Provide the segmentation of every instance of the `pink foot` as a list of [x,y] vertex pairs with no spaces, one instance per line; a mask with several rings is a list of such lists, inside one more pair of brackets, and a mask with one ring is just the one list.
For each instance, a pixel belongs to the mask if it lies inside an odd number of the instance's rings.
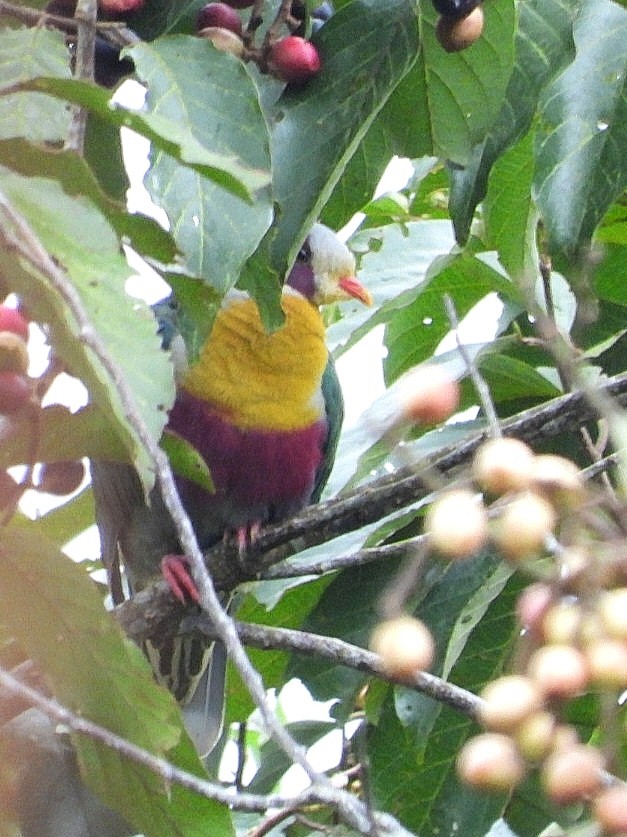
[[236,532],[236,541],[240,557],[244,557],[247,550],[256,540],[261,530],[261,524],[258,520],[245,526],[238,528]]
[[162,573],[169,586],[176,598],[184,604],[191,599],[196,603],[200,603],[200,594],[189,572],[188,561],[185,556],[169,554],[163,557],[161,564]]

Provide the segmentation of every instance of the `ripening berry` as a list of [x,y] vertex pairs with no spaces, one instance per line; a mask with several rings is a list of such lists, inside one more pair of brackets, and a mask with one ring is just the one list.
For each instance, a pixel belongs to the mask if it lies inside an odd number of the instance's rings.
[[514,742],[510,737],[500,733],[489,732],[480,734],[468,740],[461,749],[457,759],[457,772],[462,780],[473,787],[495,792],[508,792],[524,778],[525,768],[524,761]]
[[400,382],[399,396],[400,408],[403,419],[413,422],[424,424],[434,424],[444,421],[452,415],[458,407],[460,394],[458,382],[441,366],[437,364],[424,364],[406,374]]
[[621,783],[601,790],[595,798],[593,804],[594,816],[603,829],[605,835],[624,835],[627,831],[627,786]]
[[501,495],[510,491],[517,491],[527,488],[530,482],[534,457],[533,451],[524,443],[516,438],[506,437],[488,441],[479,448],[475,456],[473,464],[473,476],[478,485],[487,492],[496,495]]
[[425,531],[429,533],[433,547],[445,557],[455,559],[467,558],[478,552],[487,541],[488,531],[487,515],[483,505],[471,491],[456,489],[441,495],[428,509],[425,518]]
[[527,673],[538,685],[542,693],[550,697],[566,699],[574,696],[582,692],[588,683],[588,666],[584,655],[577,649],[569,645],[544,645],[534,651],[529,660],[527,667]]
[[543,549],[547,537],[552,531],[557,521],[557,516],[551,504],[543,498],[530,492],[524,492],[511,501],[504,509],[494,528],[493,539],[506,558],[515,561],[527,559]]
[[559,805],[563,805],[586,799],[598,791],[601,786],[604,763],[602,755],[598,749],[588,745],[578,744],[572,747],[552,753],[546,759],[541,770],[541,781],[546,793],[553,802]]
[[286,82],[300,84],[317,75],[321,68],[321,60],[316,46],[310,42],[298,36],[291,35],[279,40],[271,47],[269,59],[269,67],[276,76]]
[[612,689],[627,689],[627,643],[622,640],[605,637],[595,639],[585,643],[584,652],[587,662],[591,681],[601,687]]
[[627,640],[627,586],[606,591],[600,595],[597,607],[597,611],[602,624],[609,635],[617,639],[623,639]]
[[215,48],[221,51],[230,53],[238,57],[242,57],[244,53],[244,44],[241,38],[235,33],[229,29],[218,27],[207,27],[197,32],[198,36],[210,40]]
[[584,499],[584,483],[580,472],[576,464],[563,457],[550,454],[543,454],[535,457],[533,465],[532,484],[535,490],[542,494],[556,506],[571,508],[577,505]]
[[549,606],[542,619],[542,633],[546,642],[550,644],[567,644],[575,642],[581,629],[583,620],[582,610],[576,600],[563,599]]
[[542,620],[553,599],[553,592],[551,586],[538,582],[530,585],[522,591],[518,598],[516,606],[516,611],[519,622],[525,629],[536,631],[541,625]]
[[42,465],[39,473],[37,487],[41,491],[61,496],[73,493],[81,484],[84,477],[84,466],[81,460],[71,460],[46,463]]
[[25,341],[19,334],[9,331],[0,331],[0,370],[21,373],[25,373],[29,365],[29,357],[27,345]]
[[543,759],[552,749],[556,723],[554,715],[546,710],[540,710],[533,713],[523,720],[513,732],[515,740],[522,754],[528,761],[537,762]]
[[202,7],[199,11],[196,18],[196,31],[199,32],[208,27],[217,27],[227,29],[238,35],[242,35],[242,25],[241,18],[233,8],[225,3],[221,2],[211,2]]
[[13,333],[20,336],[24,341],[28,340],[29,333],[28,322],[21,313],[17,309],[4,305],[0,305],[0,332],[4,331]]
[[7,415],[12,415],[16,413],[26,406],[30,401],[32,389],[30,382],[25,376],[11,371],[0,371],[0,414]]
[[419,671],[427,670],[432,664],[435,652],[435,646],[433,638],[428,628],[419,620],[408,615],[404,615],[381,622],[374,628],[370,640],[370,648],[375,654],[379,655],[386,672],[392,676],[404,678],[414,675]]
[[488,729],[499,732],[510,732],[520,725],[523,720],[539,709],[542,704],[543,698],[542,694],[536,683],[529,678],[522,675],[513,674],[500,677],[488,683],[481,693],[483,703],[479,710],[479,722]]
[[484,15],[482,7],[479,5],[465,17],[459,19],[443,16],[439,18],[436,28],[436,37],[443,48],[449,53],[461,51],[469,47],[479,39],[483,31],[484,23]]

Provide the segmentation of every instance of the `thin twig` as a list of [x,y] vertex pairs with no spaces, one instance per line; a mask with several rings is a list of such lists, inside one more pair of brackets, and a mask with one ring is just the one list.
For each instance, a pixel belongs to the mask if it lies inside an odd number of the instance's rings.
[[[467,690],[450,683],[435,675],[425,672],[418,672],[406,677],[391,676],[386,670],[378,655],[357,646],[335,638],[292,629],[273,627],[236,621],[235,626],[242,641],[247,645],[265,650],[284,650],[328,660],[377,677],[387,682],[411,688],[470,717],[475,719],[482,704],[482,699]],[[211,624],[203,617],[189,617],[188,626],[193,627],[213,639],[216,633]]]
[[[74,72],[74,77],[81,80],[94,81],[94,65],[96,34],[97,0],[77,0],[75,19],[77,23],[77,33]],[[82,155],[83,152],[88,115],[87,110],[80,106],[72,106],[72,118],[65,147]]]
[[165,759],[155,755],[111,731],[71,711],[54,700],[38,692],[0,666],[0,685],[6,692],[11,693],[25,703],[36,707],[53,720],[66,726],[74,732],[87,736],[93,740],[98,741],[131,760],[146,767],[163,779],[164,786],[168,786],[175,782],[206,797],[239,810],[262,812],[269,808],[293,805],[305,805],[319,800],[313,787],[294,798],[277,795],[261,795],[242,793],[235,795],[220,784],[211,782],[179,768]]
[[491,438],[500,438],[502,434],[499,419],[494,406],[488,385],[479,371],[477,365],[462,342],[459,333],[459,321],[453,300],[449,294],[444,294],[443,300],[451,328],[454,333],[458,350],[465,364],[478,396],[489,426]]
[[168,458],[151,435],[143,420],[134,395],[119,367],[112,359],[105,345],[93,328],[76,289],[64,272],[59,269],[42,246],[24,218],[16,212],[4,196],[0,193],[0,211],[5,217],[5,223],[0,224],[0,236],[8,246],[43,274],[67,307],[79,327],[81,341],[91,349],[105,369],[115,387],[127,420],[135,432],[154,466],[156,477],[166,508],[174,523],[180,543],[189,562],[191,572],[199,592],[201,606],[208,615],[258,709],[266,729],[292,762],[301,766],[314,786],[319,797],[335,807],[345,822],[365,834],[372,834],[372,827],[363,805],[351,795],[332,786],[327,777],[313,769],[307,758],[306,749],[297,743],[278,721],[269,704],[262,678],[250,662],[237,634],[233,621],[225,611],[205,565],[193,528],[178,495]]

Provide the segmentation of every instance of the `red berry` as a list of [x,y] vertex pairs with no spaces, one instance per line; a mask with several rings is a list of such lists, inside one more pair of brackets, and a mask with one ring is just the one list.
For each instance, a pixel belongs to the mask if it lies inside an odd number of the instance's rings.
[[221,2],[211,2],[200,9],[197,15],[196,22],[196,31],[199,32],[203,29],[210,27],[217,27],[229,30],[240,36],[242,32],[242,23],[240,18],[236,11],[231,6]]
[[106,15],[122,15],[138,11],[143,7],[145,0],[99,0],[98,6]]
[[270,54],[270,67],[277,76],[287,82],[301,83],[316,75],[321,67],[321,61],[317,48],[310,42],[298,36],[287,36],[273,45]]
[[31,388],[29,380],[24,376],[15,372],[9,371],[0,371],[0,414],[9,415],[16,413],[27,404],[31,396]]
[[0,332],[4,331],[11,332],[20,336],[26,341],[28,338],[28,322],[18,310],[4,305],[0,305]]
[[84,473],[84,466],[81,460],[71,460],[69,461],[64,461],[44,463],[41,468],[38,481],[38,489],[42,491],[56,495],[66,495],[71,493],[77,489],[83,481]]

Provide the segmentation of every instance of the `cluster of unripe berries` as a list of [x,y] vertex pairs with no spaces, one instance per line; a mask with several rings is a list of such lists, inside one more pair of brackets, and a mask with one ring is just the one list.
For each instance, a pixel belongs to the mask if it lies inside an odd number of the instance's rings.
[[479,0],[432,0],[434,8],[440,15],[436,29],[436,35],[440,43],[447,52],[456,52],[462,50],[472,45],[482,34],[484,23],[484,16],[482,6]]
[[[29,427],[36,428],[36,413],[41,407],[36,381],[28,376],[29,356],[27,343],[29,336],[29,323],[19,310],[8,305],[0,305],[0,428],[10,438],[11,428],[23,421],[27,422]],[[42,464],[38,469],[36,486],[32,481],[19,486],[8,472],[0,470],[0,512],[14,505],[26,488],[35,487],[39,490],[54,494],[63,495],[71,493],[81,484],[84,474],[83,464],[79,461],[61,461]]]
[[[242,19],[238,11],[253,6],[253,0],[226,0],[226,2],[210,2],[199,10],[196,21],[196,31],[199,36],[209,38],[218,49],[230,52],[241,58],[249,58],[256,60],[261,69],[288,83],[302,84],[319,73],[322,61],[315,45],[301,35],[293,33],[263,45],[260,55],[256,53],[246,41]],[[316,30],[334,13],[331,3],[325,2],[312,12],[312,31]],[[298,18],[292,17],[293,24],[298,28]],[[248,32],[254,32],[254,28],[249,21]],[[261,21],[255,21],[256,26]]]
[[[606,692],[617,709],[619,696],[627,689],[627,571],[620,556],[605,555],[603,543],[591,538],[588,524],[579,522],[590,499],[576,465],[560,456],[534,454],[524,443],[511,437],[487,441],[473,458],[472,475],[477,491],[462,488],[444,492],[428,509],[424,525],[432,548],[446,559],[463,561],[491,543],[508,561],[533,573],[537,557],[551,555],[547,580],[532,583],[519,597],[517,612],[525,638],[519,673],[504,675],[489,683],[482,692],[478,718],[486,731],[469,740],[458,755],[458,773],[469,784],[488,791],[508,792],[522,780],[530,766],[539,770],[541,782],[549,798],[556,804],[590,803],[591,812],[605,834],[627,834],[627,785],[611,778],[601,749],[581,742],[574,728],[560,719],[560,709],[565,702],[591,690]],[[380,623],[372,634],[371,649],[380,655],[383,668],[393,678],[405,679],[432,665],[435,644],[427,627],[415,617],[403,616]],[[489,514],[478,492],[494,501]],[[567,543],[559,543],[555,530]]]

